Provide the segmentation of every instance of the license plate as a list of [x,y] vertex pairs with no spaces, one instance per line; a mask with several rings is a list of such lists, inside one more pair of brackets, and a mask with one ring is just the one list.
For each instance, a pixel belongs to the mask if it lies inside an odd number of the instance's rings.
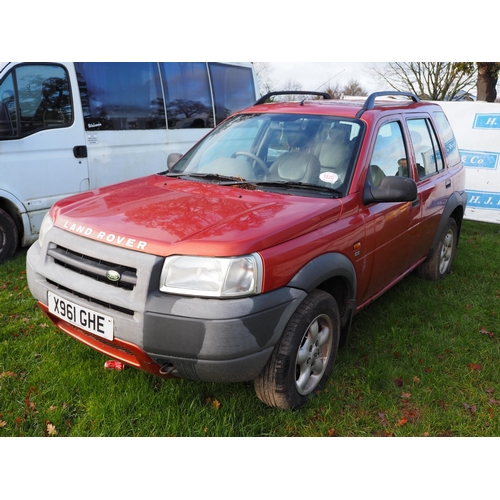
[[97,336],[105,338],[108,340],[113,340],[113,318],[103,314],[81,306],[48,291],[48,311],[71,324],[76,326]]

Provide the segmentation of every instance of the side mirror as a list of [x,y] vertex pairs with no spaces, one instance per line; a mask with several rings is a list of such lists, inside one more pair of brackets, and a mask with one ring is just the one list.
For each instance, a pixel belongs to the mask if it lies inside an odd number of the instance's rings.
[[410,202],[416,200],[418,195],[417,186],[413,179],[397,176],[386,176],[380,180],[380,182],[377,186],[373,186],[369,180],[366,182],[363,193],[363,204],[367,205],[372,203],[381,202]]
[[167,169],[170,170],[180,158],[182,158],[183,155],[179,153],[170,153],[167,159]]
[[0,137],[9,137],[13,136],[14,132],[10,115],[7,105],[3,102],[0,102]]

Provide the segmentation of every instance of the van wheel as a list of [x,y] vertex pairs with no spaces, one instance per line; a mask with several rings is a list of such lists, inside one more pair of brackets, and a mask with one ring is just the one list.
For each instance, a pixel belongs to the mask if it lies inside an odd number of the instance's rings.
[[18,233],[16,225],[12,219],[5,211],[0,209],[0,264],[13,256],[17,248],[18,240]]
[[456,250],[458,238],[458,230],[456,222],[453,218],[450,218],[442,232],[437,246],[431,257],[422,263],[417,269],[418,276],[424,279],[431,280],[438,280],[450,273]]
[[340,317],[336,300],[329,294],[320,290],[315,290],[302,302],[291,318],[285,329],[280,341],[275,348],[268,362],[259,376],[254,382],[256,394],[262,401],[270,406],[286,409],[297,408],[305,404],[312,395],[321,388],[332,370],[337,353],[340,335]]

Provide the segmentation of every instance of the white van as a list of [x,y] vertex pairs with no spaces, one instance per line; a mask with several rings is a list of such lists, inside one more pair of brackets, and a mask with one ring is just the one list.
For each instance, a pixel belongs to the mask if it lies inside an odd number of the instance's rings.
[[252,63],[161,62],[100,62],[44,63],[0,63],[0,263],[12,256],[18,245],[27,246],[36,240],[43,217],[54,202],[66,196],[152,173],[166,170],[169,153],[183,153],[229,114],[253,104],[258,97],[258,87]]

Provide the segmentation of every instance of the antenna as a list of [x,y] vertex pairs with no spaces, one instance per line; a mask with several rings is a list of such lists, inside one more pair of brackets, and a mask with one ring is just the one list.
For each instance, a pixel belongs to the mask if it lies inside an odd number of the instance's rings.
[[341,70],[341,71],[332,77],[321,85],[316,89],[314,90],[317,90],[321,88],[327,84],[333,79],[335,78],[343,72],[346,70],[344,69]]

